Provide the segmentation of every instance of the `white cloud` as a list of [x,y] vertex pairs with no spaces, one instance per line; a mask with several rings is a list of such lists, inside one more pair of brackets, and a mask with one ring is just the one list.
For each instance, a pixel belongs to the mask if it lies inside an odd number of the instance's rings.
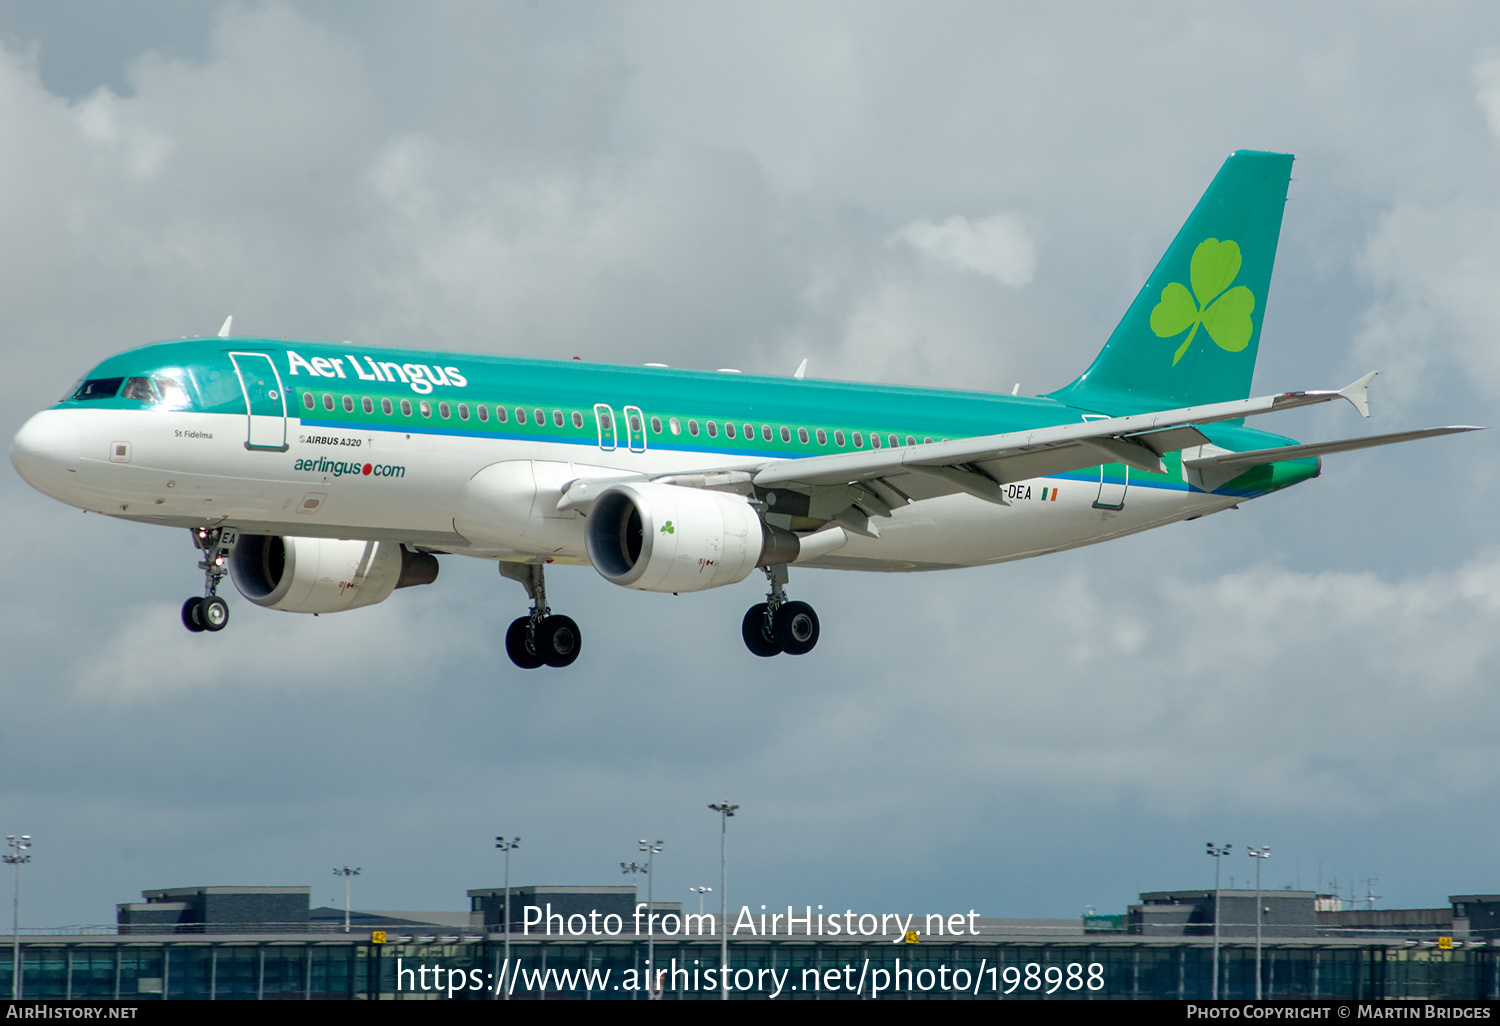
[[1030,232],[1012,215],[1001,213],[973,221],[956,215],[939,224],[924,219],[913,221],[896,232],[893,238],[904,241],[926,255],[958,269],[985,275],[1015,289],[1030,284],[1034,277],[1037,258],[1035,242]]

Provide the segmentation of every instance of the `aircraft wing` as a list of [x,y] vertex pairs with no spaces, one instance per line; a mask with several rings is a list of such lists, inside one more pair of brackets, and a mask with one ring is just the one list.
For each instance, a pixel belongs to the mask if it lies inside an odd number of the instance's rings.
[[782,486],[810,493],[809,517],[837,519],[858,533],[874,532],[865,517],[847,509],[852,504],[863,514],[889,517],[891,509],[907,502],[961,492],[1004,506],[1004,484],[1117,462],[1148,472],[1164,472],[1163,455],[1188,448],[1201,452],[1208,440],[1195,426],[1341,399],[1348,400],[1367,417],[1367,387],[1375,375],[1369,374],[1342,390],[1294,392],[1227,402],[904,447],[776,461],[753,472],[750,479],[760,489]]
[[[1148,472],[1164,472],[1163,455],[1191,448],[1200,454],[1213,448],[1195,426],[1344,399],[1368,417],[1367,388],[1375,376],[1372,372],[1342,390],[1293,392],[1176,409],[900,447],[769,461],[761,465],[659,475],[654,480],[696,487],[732,489],[743,492],[780,487],[807,496],[806,502],[795,499],[791,514],[837,521],[858,533],[874,533],[867,516],[889,516],[892,509],[913,501],[962,492],[1005,506],[1004,484],[1117,462]],[[585,477],[572,483],[558,504],[559,509],[584,508],[614,480]],[[1318,454],[1311,445],[1243,454],[1251,465]],[[1447,428],[1383,437],[1389,441],[1355,440],[1348,449],[1467,429]]]
[[978,477],[968,467],[978,468],[996,485],[1118,461],[1149,472],[1163,472],[1162,455],[1207,442],[1194,426],[1346,398],[1367,417],[1366,391],[1374,373],[1341,390],[1297,392],[1118,417],[911,446],[775,461],[754,474],[755,485],[790,484],[816,485],[841,483],[899,474],[943,478],[955,485],[946,491],[965,491],[947,470]]

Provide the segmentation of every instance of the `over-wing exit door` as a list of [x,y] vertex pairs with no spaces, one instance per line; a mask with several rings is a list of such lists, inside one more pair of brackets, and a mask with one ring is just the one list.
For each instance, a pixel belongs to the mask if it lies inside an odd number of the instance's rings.
[[612,451],[616,449],[616,426],[614,412],[608,404],[597,403],[594,407],[597,426],[599,446],[603,451]]

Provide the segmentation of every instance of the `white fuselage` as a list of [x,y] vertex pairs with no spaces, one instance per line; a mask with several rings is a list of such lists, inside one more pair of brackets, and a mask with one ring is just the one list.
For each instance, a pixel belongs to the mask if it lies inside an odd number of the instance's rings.
[[[231,523],[243,533],[394,541],[483,558],[587,563],[581,513],[556,511],[562,492],[574,478],[647,475],[704,469],[702,452],[605,450],[594,445],[303,425],[295,415],[286,419],[286,452],[247,449],[247,416],[168,410],[56,409],[37,414],[16,437],[11,459],[32,486],[70,505],[126,519],[189,528]],[[959,493],[910,503],[871,521],[880,537],[850,535],[846,544],[801,565],[879,571],[935,569],[996,563],[1071,548],[1222,510],[1243,500],[1157,482],[1102,486],[1098,470],[1005,485],[1006,506]],[[530,461],[536,494],[506,513],[516,528],[498,534],[462,530],[476,474],[494,464]],[[728,469],[760,462],[726,452],[718,466]]]

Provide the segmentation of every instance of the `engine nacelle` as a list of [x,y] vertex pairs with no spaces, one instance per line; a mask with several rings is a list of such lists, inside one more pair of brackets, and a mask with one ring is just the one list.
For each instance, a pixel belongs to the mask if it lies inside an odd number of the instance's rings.
[[799,540],[791,533],[766,525],[742,495],[649,482],[612,485],[593,501],[585,536],[588,556],[599,573],[613,583],[634,589],[661,592],[689,592],[732,584],[744,580],[756,566],[794,561],[799,551]]
[[437,578],[438,562],[432,554],[415,552],[390,542],[242,535],[230,558],[230,573],[240,593],[257,605],[289,612],[324,613],[343,611],[376,604],[388,598],[396,588],[430,583]]

